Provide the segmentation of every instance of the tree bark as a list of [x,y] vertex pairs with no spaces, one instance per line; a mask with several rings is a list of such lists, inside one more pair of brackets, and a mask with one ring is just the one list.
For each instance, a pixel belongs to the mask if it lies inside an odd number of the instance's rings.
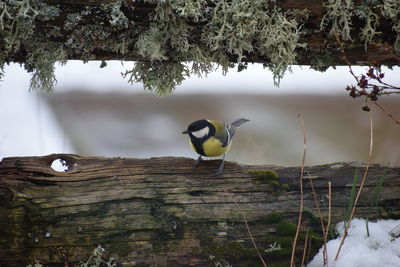
[[[71,266],[89,259],[91,253],[99,244],[106,250],[103,259],[113,257],[120,266],[212,266],[229,263],[235,266],[259,266],[261,263],[252,245],[245,222],[246,220],[260,252],[268,264],[276,263],[288,267],[293,236],[293,225],[297,220],[299,208],[299,167],[253,166],[227,162],[222,176],[216,177],[212,175],[220,161],[205,161],[197,168],[192,167],[193,159],[173,157],[142,159],[88,157],[66,154],[53,154],[49,156],[4,158],[0,163],[0,266],[24,266],[39,261],[46,266]],[[312,252],[321,246],[321,227],[310,185],[311,180],[315,189],[323,218],[327,219],[328,207],[328,182],[332,183],[332,226],[345,218],[354,176],[362,177],[366,165],[359,163],[336,163],[326,165],[306,167],[303,180],[305,213],[302,228],[311,227]],[[400,167],[393,168],[372,165],[356,211],[356,217],[369,218],[400,218]],[[51,165],[55,159],[62,159],[68,166],[66,173],[52,170]],[[265,252],[275,242],[283,248],[279,251]],[[298,252],[302,253],[304,234],[300,238]],[[379,187],[380,193],[375,202],[374,193]],[[269,170],[273,170],[278,174],[278,178]]]

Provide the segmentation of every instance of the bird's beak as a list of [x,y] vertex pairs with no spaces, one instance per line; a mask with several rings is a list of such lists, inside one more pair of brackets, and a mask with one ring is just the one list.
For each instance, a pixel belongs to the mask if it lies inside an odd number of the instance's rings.
[[188,134],[188,131],[186,130],[181,133],[183,134]]

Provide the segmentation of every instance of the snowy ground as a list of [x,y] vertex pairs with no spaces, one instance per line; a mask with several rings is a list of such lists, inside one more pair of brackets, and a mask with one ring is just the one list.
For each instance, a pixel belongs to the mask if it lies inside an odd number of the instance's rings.
[[[368,238],[367,233],[365,220],[361,219],[354,219],[351,223],[349,233],[341,250],[338,260],[334,261],[335,256],[340,243],[340,237],[327,243],[328,257],[328,267],[400,267],[400,237],[394,238],[390,234],[394,232],[400,233],[400,220],[381,220],[377,222],[368,222],[370,235]],[[323,247],[319,252],[306,267],[323,267]],[[344,225],[343,223],[339,223],[337,229],[342,235]]]

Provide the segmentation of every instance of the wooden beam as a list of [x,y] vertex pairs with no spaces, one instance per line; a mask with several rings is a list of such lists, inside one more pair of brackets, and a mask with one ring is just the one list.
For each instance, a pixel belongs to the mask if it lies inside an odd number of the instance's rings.
[[[246,220],[262,255],[267,262],[288,265],[293,235],[293,224],[297,219],[299,207],[299,167],[284,167],[268,165],[256,166],[244,165],[228,162],[222,176],[216,177],[212,175],[220,161],[205,161],[196,169],[192,168],[193,159],[172,157],[143,159],[88,157],[66,154],[53,154],[49,156],[4,158],[0,163],[0,266],[25,266],[36,261],[53,266],[68,266],[88,259],[93,249],[100,244],[106,251],[104,258],[114,257],[119,264],[141,266],[213,266],[218,262],[226,262],[238,266],[248,263],[252,266],[258,266],[260,262],[250,241],[245,224]],[[304,182],[305,218],[302,229],[310,225],[313,232],[313,252],[320,247],[321,228],[310,188],[310,178],[315,188],[323,217],[327,218],[327,203],[328,182],[332,182],[332,223],[344,220],[355,173],[362,175],[366,165],[359,163],[336,163],[326,165],[306,167]],[[355,216],[369,219],[400,217],[400,169],[372,165]],[[58,172],[51,168],[52,161],[62,159],[68,166],[67,172]],[[384,178],[377,204],[378,208],[372,208],[374,191],[380,179]],[[283,247],[281,251],[265,252],[275,241]]]

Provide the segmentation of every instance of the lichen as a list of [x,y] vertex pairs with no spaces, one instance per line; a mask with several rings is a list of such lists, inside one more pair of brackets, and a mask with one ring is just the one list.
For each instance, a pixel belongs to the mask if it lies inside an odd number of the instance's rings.
[[56,78],[54,72],[55,67],[54,66],[57,61],[61,63],[61,64],[65,64],[67,60],[67,57],[62,47],[54,43],[46,42],[47,46],[40,46],[36,47],[30,52],[28,57],[24,65],[25,69],[33,73],[30,84],[30,90],[41,90],[47,92],[53,91],[56,83]]
[[129,20],[121,10],[121,3],[123,2],[117,1],[115,2],[111,2],[110,4],[106,4],[102,7],[109,8],[110,10],[109,15],[110,13],[109,24],[113,26],[122,29],[128,28],[130,24]]
[[396,34],[394,45],[395,54],[400,55],[400,2],[396,0],[384,0],[380,1],[376,0],[365,0],[361,1],[345,0],[326,0],[324,4],[326,11],[321,21],[320,28],[322,30],[328,28],[330,25],[329,35],[338,35],[343,41],[352,41],[351,35],[352,25],[352,19],[356,17],[363,19],[364,23],[359,34],[360,39],[364,41],[365,50],[368,44],[374,44],[374,42],[381,33],[377,29],[379,25],[379,21],[383,19],[388,20],[392,22],[392,29]]
[[173,1],[169,1],[171,2],[171,6],[180,17],[191,19],[196,22],[200,21],[204,19],[204,16],[207,11],[207,9],[205,9],[207,2],[206,0],[194,0],[190,1],[184,0],[177,0]]
[[142,56],[147,58],[151,61],[160,60],[167,60],[166,51],[164,47],[164,38],[165,38],[159,28],[153,25],[147,31],[140,35],[135,45],[138,50],[138,53]]
[[[148,23],[133,25],[132,6],[121,0],[99,5],[88,5],[80,9],[76,6],[67,8],[63,5],[53,5],[37,0],[5,0],[0,2],[0,79],[2,78],[5,64],[12,61],[22,61],[26,69],[32,73],[31,89],[53,90],[56,80],[54,73],[54,63],[67,58],[79,58],[85,61],[99,59],[97,55],[104,55],[103,61],[113,57],[136,58],[142,60],[122,75],[130,82],[142,82],[146,90],[150,90],[162,95],[168,94],[185,79],[191,75],[203,77],[213,71],[220,69],[224,75],[230,70],[235,68],[239,71],[245,69],[247,61],[262,60],[273,73],[274,83],[278,85],[285,72],[296,62],[297,53],[307,56],[312,53],[311,61],[312,67],[322,70],[334,64],[332,55],[328,54],[330,38],[315,50],[306,50],[303,42],[316,31],[306,33],[300,25],[307,22],[307,12],[302,10],[283,10],[277,7],[274,0],[187,0],[144,0],[154,6],[154,11],[149,13]],[[353,37],[355,41],[363,40],[365,48],[378,42],[381,36],[392,41],[392,36],[386,37],[386,30],[378,23],[384,20],[392,22],[392,29],[396,36],[394,40],[394,51],[400,55],[400,2],[396,0],[326,0],[324,4],[326,12],[322,19],[320,29],[328,29],[330,34],[338,34],[342,40],[346,41],[346,47],[361,46],[359,42],[351,43]],[[352,22],[355,18],[364,23],[358,32],[352,32]],[[315,38],[314,43],[320,43],[321,37]],[[44,31],[34,29],[40,24]],[[272,186],[279,186],[276,182],[272,182]]]
[[290,65],[294,64],[296,55],[295,50],[299,45],[298,41],[300,35],[298,22],[294,19],[289,19],[288,14],[275,7],[267,9],[270,1],[266,0],[260,1],[241,0],[231,1],[215,1],[215,6],[211,13],[211,17],[208,22],[205,29],[202,33],[202,39],[212,51],[216,51],[220,50],[227,51],[235,57],[237,62],[240,64],[249,53],[256,52],[263,56],[268,57],[271,62],[265,65],[273,72],[274,82],[278,86],[280,80]]
[[176,86],[180,84],[185,78],[189,76],[189,71],[186,65],[181,62],[161,61],[157,61],[153,62],[137,62],[132,70],[127,71],[123,74],[123,78],[128,77],[128,82],[132,83],[137,82],[142,82],[145,90],[157,92],[160,95],[165,95],[171,93]]
[[396,0],[383,0],[383,3],[381,7],[381,11],[383,16],[391,20],[393,25],[392,28],[393,31],[396,32],[396,39],[394,45],[395,53],[400,56],[400,1]]
[[350,34],[352,21],[351,20],[352,15],[352,11],[354,7],[354,4],[353,0],[326,0],[323,4],[326,9],[326,13],[323,17],[321,21],[320,28],[325,29],[330,24],[331,24],[329,33],[332,35],[339,34],[342,40],[351,40]]
[[365,20],[365,24],[360,34],[361,39],[365,41],[364,42],[365,50],[367,50],[367,46],[368,44],[372,44],[375,38],[381,34],[381,32],[377,31],[377,28],[379,24],[379,16],[375,13],[368,7],[364,6],[360,11],[358,16],[363,19]]

